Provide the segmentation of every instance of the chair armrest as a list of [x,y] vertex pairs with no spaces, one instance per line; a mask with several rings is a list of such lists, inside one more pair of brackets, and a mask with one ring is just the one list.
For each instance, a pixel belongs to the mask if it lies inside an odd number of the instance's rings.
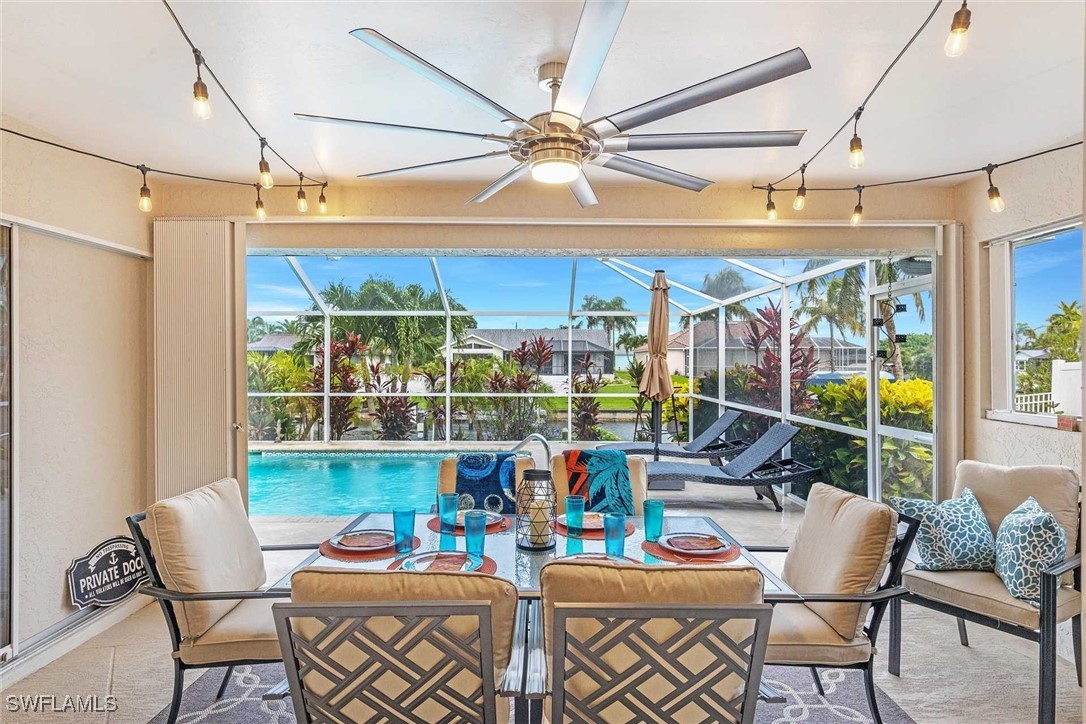
[[1081,554],[1077,554],[1067,558],[1063,561],[1056,564],[1042,571],[1042,576],[1052,576],[1056,577],[1080,568],[1081,562]]
[[524,689],[524,693],[527,698],[543,698],[548,694],[547,685],[547,666],[544,648],[542,605],[539,600],[534,600],[529,603],[529,625],[527,647],[527,668]]
[[230,600],[277,598],[290,598],[290,592],[266,590],[232,591],[224,591],[193,593],[184,593],[146,584],[137,589],[142,593],[161,600],[184,602],[215,601]]
[[261,698],[264,701],[272,701],[285,699],[290,697],[288,680],[284,678],[277,684],[264,693]]
[[319,548],[320,543],[307,543],[303,544],[280,544],[264,545],[259,548],[263,551],[281,551],[304,550],[315,550]]
[[508,664],[502,681],[498,683],[498,695],[503,696],[523,696],[525,677],[527,666],[527,647],[529,601],[522,601],[518,606],[516,611],[512,645]]
[[744,545],[742,546],[746,551],[755,553],[759,552],[768,553],[787,553],[791,547],[785,546],[750,546]]
[[906,595],[909,591],[901,586],[895,586],[863,594],[840,594],[798,593],[800,600],[794,601],[782,601],[780,604],[797,603],[876,603],[891,600]]

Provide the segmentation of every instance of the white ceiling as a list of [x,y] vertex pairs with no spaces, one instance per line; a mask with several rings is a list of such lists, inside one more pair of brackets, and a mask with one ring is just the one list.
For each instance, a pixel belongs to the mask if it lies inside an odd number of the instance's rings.
[[[179,2],[174,8],[212,67],[274,147],[309,175],[343,181],[358,174],[493,150],[474,141],[312,124],[294,119],[295,111],[480,132],[504,132],[504,127],[474,107],[448,94],[348,35],[352,28],[371,26],[524,117],[544,110],[549,98],[535,84],[535,67],[544,60],[565,58],[581,8],[577,2]],[[622,109],[797,46],[806,52],[814,69],[638,130],[647,133],[806,128],[808,135],[798,148],[663,152],[630,154],[719,182],[763,182],[787,174],[810,156],[848,116],[933,6],[931,2],[635,2],[630,5],[588,107],[589,119]],[[860,125],[868,163],[861,173],[847,168],[847,133],[808,171],[809,183],[871,182],[904,176],[940,173],[1029,153],[1083,133],[1084,4],[1080,2],[974,2],[968,52],[958,59],[945,58],[942,48],[957,2],[949,0],[872,100]],[[202,123],[191,114],[192,55],[159,2],[2,2],[1,111],[88,150],[184,172],[254,179],[259,145],[211,82],[212,119]],[[383,183],[494,179],[513,165],[504,158],[396,177]],[[588,174],[596,183],[651,183],[595,167]],[[290,173],[272,158],[277,181],[286,182]]]

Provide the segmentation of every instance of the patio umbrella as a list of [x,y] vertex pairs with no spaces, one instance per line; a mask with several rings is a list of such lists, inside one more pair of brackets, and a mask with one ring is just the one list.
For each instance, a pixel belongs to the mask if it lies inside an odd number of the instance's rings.
[[654,459],[659,460],[659,446],[661,441],[662,423],[661,416],[662,402],[672,395],[673,389],[667,357],[669,318],[668,284],[663,270],[656,270],[650,288],[652,293],[649,316],[647,349],[648,353],[648,360],[639,391],[652,402],[652,420],[654,439]]

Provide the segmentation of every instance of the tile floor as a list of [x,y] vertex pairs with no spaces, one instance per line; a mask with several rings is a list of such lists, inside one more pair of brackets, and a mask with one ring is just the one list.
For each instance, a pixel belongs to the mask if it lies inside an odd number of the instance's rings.
[[[877,683],[919,723],[940,722],[1027,724],[1036,720],[1036,645],[977,626],[970,626],[971,647],[958,646],[955,623],[952,618],[906,605],[904,619],[903,677],[892,677],[885,672],[885,648],[878,654]],[[168,635],[157,605],[150,605],[66,655],[3,691],[2,695],[56,694],[111,694],[117,698],[118,711],[98,714],[19,714],[7,712],[6,699],[0,701],[0,720],[3,724],[73,722],[103,724],[143,724],[170,702],[171,676]],[[802,508],[787,502],[783,514],[775,513],[766,501],[756,501],[751,491],[693,484],[683,493],[661,493],[673,510],[710,515],[746,544],[788,545],[803,514]],[[349,518],[277,518],[252,521],[263,543],[315,541],[341,528]],[[1062,724],[1082,723],[1082,690],[1077,686],[1073,665],[1061,660],[1058,669],[1058,721]],[[274,581],[305,555],[294,552],[268,554],[268,579]],[[766,555],[765,561],[778,568],[784,556]]]

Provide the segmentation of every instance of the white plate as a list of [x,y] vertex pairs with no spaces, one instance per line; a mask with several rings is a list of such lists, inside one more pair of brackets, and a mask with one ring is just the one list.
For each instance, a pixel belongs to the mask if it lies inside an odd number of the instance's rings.
[[[486,517],[486,525],[489,526],[501,522],[503,516],[501,514],[488,511],[479,511],[485,513]],[[470,511],[462,510],[457,513],[456,525],[459,527],[464,527],[464,521],[465,513]]]
[[[726,551],[730,548],[730,544],[719,537],[708,534],[689,532],[678,532],[666,534],[659,539],[659,545],[668,550],[683,555],[718,555]],[[714,537],[721,541],[721,547],[707,550],[691,550],[674,546],[670,544],[670,540],[677,537]]]
[[[584,512],[584,521],[582,527],[585,530],[599,530],[604,529],[603,514],[598,513]],[[568,527],[565,514],[557,516],[557,522],[564,526]]]
[[[339,535],[333,536],[329,542],[332,547],[342,550],[347,551],[363,552],[380,550],[392,547],[395,543],[394,531],[385,529],[362,529]],[[346,545],[340,542],[345,536],[360,533],[380,533],[389,535],[389,540],[387,543],[370,546],[360,546]]]
[[[476,570],[482,566],[483,561],[481,557],[446,551],[431,551],[410,556],[404,559],[401,564],[401,568],[408,571],[423,572],[429,570],[431,564],[439,557],[450,555],[465,555],[465,561],[458,571],[467,572]],[[443,572],[458,572],[454,571],[441,571]]]

